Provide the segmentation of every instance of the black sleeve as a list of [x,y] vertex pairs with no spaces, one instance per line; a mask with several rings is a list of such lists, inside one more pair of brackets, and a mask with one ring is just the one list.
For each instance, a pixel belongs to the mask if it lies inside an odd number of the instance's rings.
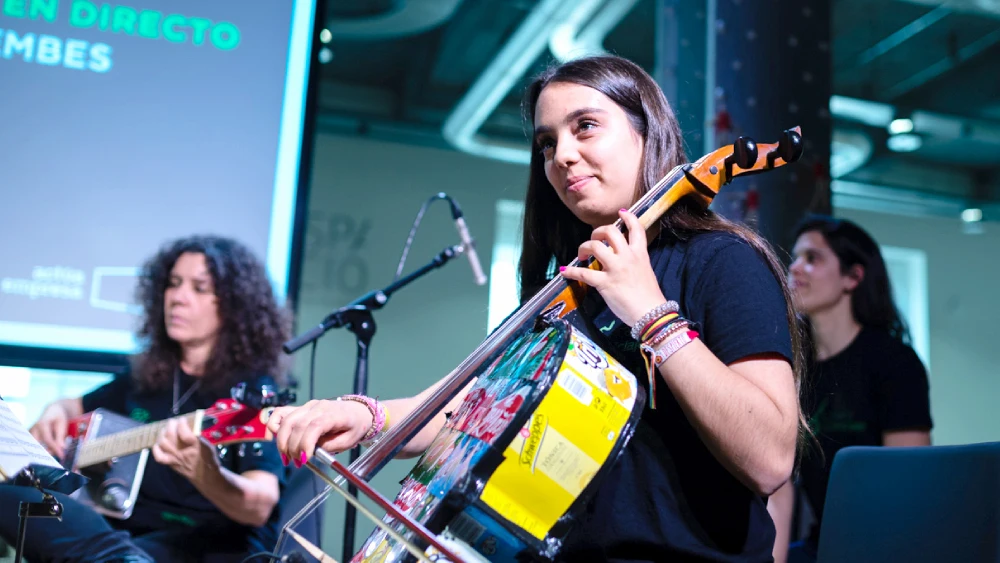
[[900,344],[897,354],[893,354],[895,361],[885,363],[882,373],[883,377],[878,388],[880,427],[885,431],[909,429],[932,429],[932,423],[929,401],[929,382],[923,365],[916,353],[908,346]]
[[776,353],[791,361],[792,355],[786,303],[781,287],[762,256],[744,241],[735,238],[731,242],[704,256],[697,252],[690,256],[696,269],[685,289],[685,313],[696,322],[703,341],[724,364],[729,364],[746,357],[768,353]]
[[112,381],[82,396],[82,403],[84,412],[90,412],[98,408],[104,408],[116,413],[127,416],[126,409],[126,397],[132,385],[131,373],[117,374]]

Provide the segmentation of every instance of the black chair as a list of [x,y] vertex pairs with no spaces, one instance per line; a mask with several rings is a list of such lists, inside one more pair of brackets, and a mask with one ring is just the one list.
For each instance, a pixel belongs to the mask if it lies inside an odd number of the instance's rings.
[[875,447],[848,447],[838,452],[833,462],[823,515],[817,563],[904,561],[908,563],[953,562],[971,563],[1000,561],[1000,442],[964,445],[899,448]]

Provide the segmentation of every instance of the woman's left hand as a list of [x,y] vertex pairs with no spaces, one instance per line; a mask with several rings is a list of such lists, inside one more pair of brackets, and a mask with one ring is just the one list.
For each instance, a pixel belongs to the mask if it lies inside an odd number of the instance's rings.
[[630,327],[650,310],[666,301],[649,259],[645,230],[635,215],[623,209],[618,212],[628,230],[628,240],[614,225],[606,225],[594,230],[591,239],[579,247],[578,259],[583,262],[592,256],[601,264],[601,271],[582,267],[561,267],[562,275],[568,279],[579,281],[597,289],[613,313]]
[[220,464],[214,447],[193,432],[185,422],[174,419],[169,419],[152,449],[152,453],[156,461],[170,467],[193,483],[204,476],[206,472],[220,469]]

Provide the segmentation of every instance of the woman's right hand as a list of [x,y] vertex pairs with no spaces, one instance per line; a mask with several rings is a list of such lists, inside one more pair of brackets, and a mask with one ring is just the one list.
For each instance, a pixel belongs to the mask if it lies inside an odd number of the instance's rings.
[[32,436],[40,442],[42,446],[58,459],[62,459],[65,452],[65,442],[68,426],[68,415],[66,410],[59,402],[48,404],[38,420],[29,430]]
[[275,443],[286,464],[291,461],[300,466],[308,461],[317,446],[333,454],[350,449],[359,443],[373,425],[373,415],[365,405],[355,401],[323,400],[312,400],[301,406],[291,406],[274,408],[267,421],[267,428],[275,437]]

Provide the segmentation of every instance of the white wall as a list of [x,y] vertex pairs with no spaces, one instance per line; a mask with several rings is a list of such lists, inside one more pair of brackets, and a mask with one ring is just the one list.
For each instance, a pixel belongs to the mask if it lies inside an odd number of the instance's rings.
[[[326,314],[369,291],[384,287],[392,281],[405,240],[420,205],[440,190],[452,196],[461,206],[487,273],[493,244],[496,199],[522,199],[528,168],[464,155],[457,152],[326,135],[317,138],[298,319],[298,333],[318,323]],[[461,256],[399,290],[375,316],[378,328],[370,350],[369,394],[385,399],[413,395],[455,368],[486,337],[488,286],[475,286],[468,261]],[[316,399],[351,393],[356,354],[354,335],[344,329],[332,329],[319,342],[316,364]],[[427,263],[445,247],[459,242],[447,204],[437,200],[426,213],[407,259],[404,275]],[[343,499],[328,501],[323,549],[339,559],[341,551]],[[390,498],[396,494],[398,482],[413,465],[413,461],[395,461],[373,480],[374,487]],[[307,400],[309,347],[296,353],[296,375],[301,381],[299,401]],[[357,548],[373,527],[359,517]]]
[[927,253],[931,364],[929,368],[932,414],[935,426],[932,435],[934,444],[953,444],[1000,440],[1000,420],[995,405],[1000,394],[1000,349],[997,343],[999,302],[997,291],[1000,278],[1000,264],[997,259],[1000,246],[1000,224],[986,224],[984,234],[964,235],[959,219],[916,218],[840,209],[837,215],[857,222],[871,233],[880,244],[921,249]]

